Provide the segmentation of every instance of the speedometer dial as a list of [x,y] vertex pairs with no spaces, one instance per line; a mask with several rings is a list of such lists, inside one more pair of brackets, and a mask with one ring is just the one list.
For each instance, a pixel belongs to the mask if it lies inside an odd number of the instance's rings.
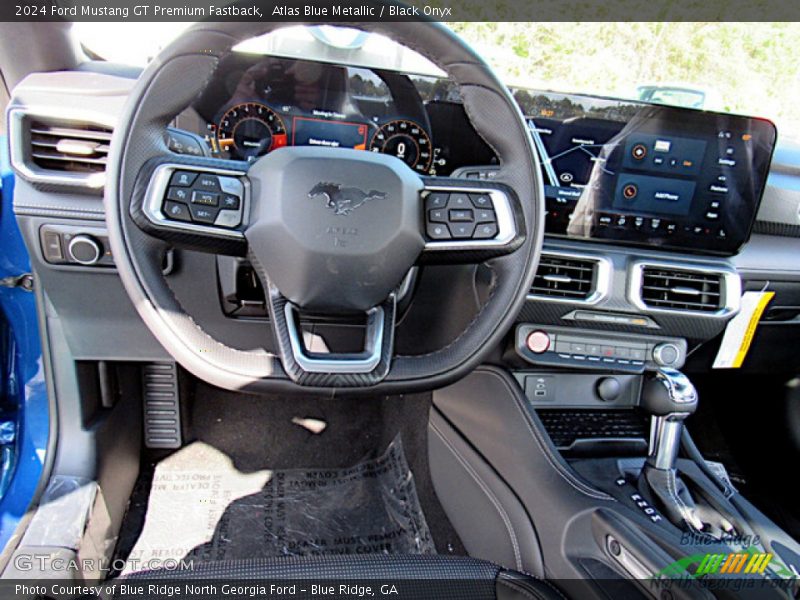
[[219,121],[217,128],[217,143],[221,151],[228,151],[234,157],[242,159],[249,159],[264,155],[268,152],[287,144],[287,134],[284,122],[277,113],[265,105],[254,102],[250,102],[235,105],[226,112]]
[[375,133],[370,146],[370,150],[394,156],[402,160],[417,172],[428,173],[432,164],[433,153],[431,141],[428,135],[420,125],[412,121],[406,120],[394,120],[385,124]]

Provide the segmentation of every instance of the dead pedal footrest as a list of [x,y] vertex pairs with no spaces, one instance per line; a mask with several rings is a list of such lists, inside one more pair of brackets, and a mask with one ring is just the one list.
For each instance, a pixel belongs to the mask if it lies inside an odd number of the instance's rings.
[[143,371],[143,398],[145,447],[150,448],[173,449],[181,447],[181,431],[177,369],[175,363],[151,363],[144,366]]

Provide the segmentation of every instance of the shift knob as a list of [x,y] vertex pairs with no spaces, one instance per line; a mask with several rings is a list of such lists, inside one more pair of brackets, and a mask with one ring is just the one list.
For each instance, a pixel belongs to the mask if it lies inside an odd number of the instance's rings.
[[697,409],[698,399],[695,387],[683,373],[673,369],[662,368],[646,378],[643,386],[640,406],[652,416],[647,466],[661,470],[674,470],[676,462],[684,420]]
[[666,368],[661,368],[645,379],[641,396],[641,408],[654,416],[670,416],[680,418],[679,415],[687,417],[696,411],[698,399],[695,387],[683,373],[674,369]]

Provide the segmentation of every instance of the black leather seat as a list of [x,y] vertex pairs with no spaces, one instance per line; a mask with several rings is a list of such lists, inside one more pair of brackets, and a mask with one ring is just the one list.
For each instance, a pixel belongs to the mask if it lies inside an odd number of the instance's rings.
[[[192,567],[178,570],[158,570],[136,573],[116,581],[114,598],[121,600],[129,598],[121,593],[120,583],[159,583],[167,585],[179,583],[214,584],[216,594],[198,596],[178,595],[171,598],[231,598],[230,589],[226,595],[222,585],[240,586],[279,585],[297,584],[296,590],[285,597],[298,598],[354,598],[356,594],[339,594],[339,584],[370,586],[375,597],[382,597],[381,585],[394,586],[398,594],[385,594],[387,598],[409,599],[480,600],[564,600],[564,596],[551,584],[535,577],[504,569],[491,563],[468,557],[433,555],[349,555],[347,556],[295,557],[195,563]],[[313,585],[333,585],[335,592],[329,596],[311,592]],[[242,597],[275,597],[267,593],[262,596],[236,594]]]

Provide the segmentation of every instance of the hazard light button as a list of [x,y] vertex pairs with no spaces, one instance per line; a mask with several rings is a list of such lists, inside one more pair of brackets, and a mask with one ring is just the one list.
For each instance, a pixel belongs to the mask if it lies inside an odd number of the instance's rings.
[[529,350],[535,354],[541,354],[545,352],[550,348],[551,340],[549,334],[541,330],[536,330],[527,335],[526,344]]

